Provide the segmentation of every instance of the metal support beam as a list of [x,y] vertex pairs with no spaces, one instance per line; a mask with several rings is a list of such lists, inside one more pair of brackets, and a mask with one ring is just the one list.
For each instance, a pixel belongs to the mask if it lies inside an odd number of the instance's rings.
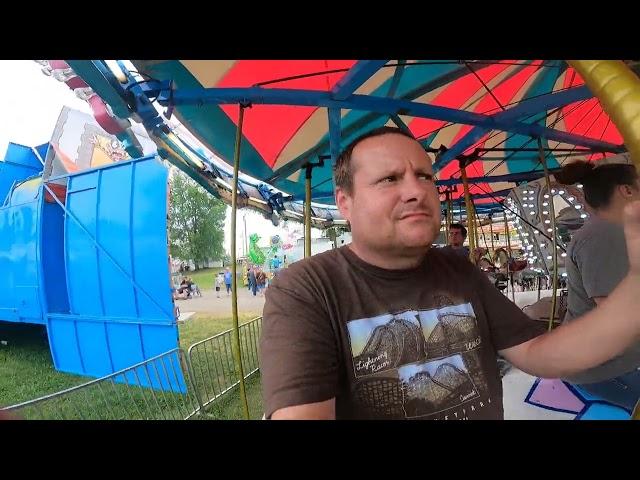
[[388,62],[388,60],[361,60],[352,67],[341,80],[336,83],[331,92],[333,98],[337,100],[344,100],[351,95],[374,74]]
[[331,157],[333,165],[336,165],[341,149],[341,123],[340,110],[332,108],[328,109],[330,148]]
[[465,204],[467,215],[468,239],[470,252],[469,253],[470,261],[475,264],[474,252],[476,247],[475,240],[475,233],[473,204],[469,190],[469,184],[467,180],[466,166],[462,161],[460,166],[462,177],[464,190]]
[[305,191],[306,193],[304,211],[304,224],[305,228],[304,245],[304,258],[309,258],[311,255],[311,188],[312,166],[307,165],[305,172]]
[[552,272],[552,295],[548,328],[550,332],[553,327],[553,321],[555,317],[556,307],[556,299],[558,279],[558,263],[557,240],[556,220],[554,202],[554,197],[551,191],[551,184],[544,151],[542,144],[542,139],[538,137],[538,142],[540,161],[544,169],[546,188],[550,198],[549,203],[549,211],[551,219],[551,226],[553,267]]
[[507,263],[507,274],[511,286],[512,300],[515,304],[515,296],[514,287],[513,274],[510,270],[509,265],[512,259],[512,253],[510,239],[510,233],[506,214],[506,210],[503,209],[503,214],[505,227],[505,231],[507,243],[508,260]]
[[[571,88],[560,92],[546,95],[523,101],[516,106],[505,111],[494,115],[495,118],[501,120],[515,120],[524,116],[546,111],[552,109],[590,98],[593,96],[586,86],[580,86]],[[481,127],[476,127],[471,130],[448,150],[440,156],[439,160],[434,166],[434,171],[441,169],[454,159],[481,139],[483,135],[487,134],[492,129]]]
[[[389,115],[405,115],[485,127],[494,130],[499,130],[531,136],[543,136],[550,140],[581,146],[600,149],[616,153],[625,151],[624,147],[595,139],[547,128],[540,125],[527,123],[445,107],[406,100],[364,95],[351,95],[345,100],[336,100],[330,92],[286,89],[272,89],[256,87],[247,88],[221,88],[164,90],[158,97],[158,101],[162,106],[176,105],[230,104],[243,102],[257,104],[301,105],[353,110],[372,111]],[[284,166],[275,173],[277,177],[286,177],[295,171],[306,160],[300,159]]]

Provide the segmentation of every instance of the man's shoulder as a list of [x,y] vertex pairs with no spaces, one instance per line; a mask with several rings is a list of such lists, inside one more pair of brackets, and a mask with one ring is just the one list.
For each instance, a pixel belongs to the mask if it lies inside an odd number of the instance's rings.
[[306,281],[318,281],[321,279],[332,279],[341,269],[337,267],[345,262],[344,253],[340,251],[342,247],[338,249],[334,249],[314,255],[308,258],[301,259],[290,264],[285,268],[279,270],[277,278],[279,285],[285,285],[290,282],[299,282],[302,278]]
[[285,271],[291,274],[300,274],[320,268],[324,270],[325,269],[330,268],[336,265],[336,263],[341,263],[345,261],[343,253],[339,251],[341,249],[332,249],[312,256],[307,258],[304,258],[289,264]]

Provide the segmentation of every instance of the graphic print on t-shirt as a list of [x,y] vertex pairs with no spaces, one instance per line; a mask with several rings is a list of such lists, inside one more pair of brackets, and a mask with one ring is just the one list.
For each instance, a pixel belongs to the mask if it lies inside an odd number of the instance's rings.
[[395,368],[401,365],[422,360],[425,356],[424,348],[425,344],[421,324],[416,311],[408,311],[397,314],[389,314],[367,319],[356,320],[348,323],[348,327],[351,341],[355,374],[358,377]]
[[439,308],[424,310],[409,310],[354,320],[347,323],[356,382],[354,393],[360,404],[378,415],[399,416],[410,418],[434,414],[474,399],[487,390],[487,384],[481,369],[479,352],[481,341],[474,311],[470,303],[455,305],[439,303]]
[[410,418],[433,414],[462,404],[479,396],[478,391],[468,373],[468,369],[460,355],[444,358],[444,359],[415,364],[406,365],[398,369],[403,395],[403,402],[405,417]]

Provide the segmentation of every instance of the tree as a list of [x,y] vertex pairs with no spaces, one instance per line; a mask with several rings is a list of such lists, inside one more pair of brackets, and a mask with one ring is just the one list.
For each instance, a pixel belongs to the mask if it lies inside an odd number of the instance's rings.
[[197,267],[209,259],[216,260],[222,259],[225,253],[223,248],[224,234],[224,225],[226,213],[226,205],[220,200],[211,195],[193,181],[180,172],[174,172],[171,182],[169,229],[170,252],[172,256],[185,260],[193,260]]
[[322,236],[331,240],[335,248],[337,248],[336,239],[344,233],[349,230],[345,227],[334,226],[336,227],[330,227],[322,232]]

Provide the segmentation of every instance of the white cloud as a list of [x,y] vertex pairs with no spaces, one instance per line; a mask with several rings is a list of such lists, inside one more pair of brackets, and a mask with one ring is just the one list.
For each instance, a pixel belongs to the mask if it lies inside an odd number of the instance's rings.
[[35,146],[47,142],[50,138],[61,110],[65,105],[84,112],[91,113],[91,109],[87,103],[79,99],[65,84],[45,75],[41,71],[41,66],[32,60],[0,60],[0,158],[4,157],[7,145],[9,141],[30,146]]
[[[49,141],[61,110],[65,106],[91,114],[90,106],[84,101],[79,99],[65,84],[45,75],[41,71],[41,66],[32,60],[0,60],[0,158],[3,158],[9,141],[30,146],[35,146]],[[237,228],[237,238],[238,256],[243,254],[244,223],[243,218],[246,214],[247,234],[258,233],[261,238],[260,245],[266,246],[273,235],[279,235],[284,239],[288,238],[296,239],[303,236],[303,224],[289,221],[276,227],[259,213],[242,209],[238,213]],[[230,218],[232,208],[228,207],[225,225],[225,251],[230,252],[231,237]],[[312,227],[312,238],[321,237],[321,231]]]

